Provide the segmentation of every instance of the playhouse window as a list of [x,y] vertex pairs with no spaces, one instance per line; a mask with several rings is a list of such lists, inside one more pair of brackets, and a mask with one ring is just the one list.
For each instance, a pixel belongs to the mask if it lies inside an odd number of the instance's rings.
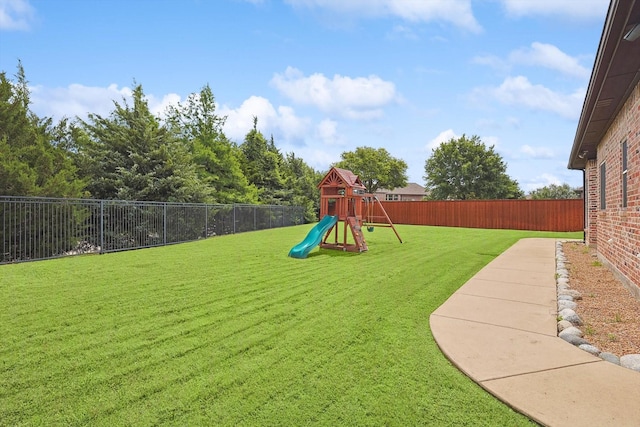
[[628,145],[626,139],[622,144],[622,207],[627,207],[627,188],[628,174],[627,157]]

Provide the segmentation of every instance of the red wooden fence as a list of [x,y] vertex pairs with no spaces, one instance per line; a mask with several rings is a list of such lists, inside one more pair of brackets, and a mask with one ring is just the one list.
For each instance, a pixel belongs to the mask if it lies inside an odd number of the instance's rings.
[[[561,200],[479,200],[457,201],[381,201],[392,222],[396,224],[427,225],[495,229],[508,229],[546,231],[583,231],[584,207],[582,199],[563,199]],[[381,211],[378,204],[374,204],[374,222],[384,222]]]

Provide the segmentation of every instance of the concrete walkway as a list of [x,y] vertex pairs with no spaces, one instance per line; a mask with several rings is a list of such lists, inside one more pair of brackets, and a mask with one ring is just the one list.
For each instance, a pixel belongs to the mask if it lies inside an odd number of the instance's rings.
[[441,350],[452,363],[486,390],[516,410],[541,424],[549,426],[640,426],[640,373],[607,362],[580,349],[557,337],[557,301],[555,277],[555,239],[523,239],[504,252],[479,272],[456,292],[429,317],[433,335]]

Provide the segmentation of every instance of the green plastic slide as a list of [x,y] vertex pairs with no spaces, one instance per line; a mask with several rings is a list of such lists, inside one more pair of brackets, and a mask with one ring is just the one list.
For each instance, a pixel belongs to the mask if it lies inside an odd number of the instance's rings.
[[289,253],[288,256],[301,259],[306,258],[309,252],[314,248],[319,245],[323,237],[338,221],[338,216],[333,216],[325,215],[318,224],[312,228],[304,240],[292,248]]

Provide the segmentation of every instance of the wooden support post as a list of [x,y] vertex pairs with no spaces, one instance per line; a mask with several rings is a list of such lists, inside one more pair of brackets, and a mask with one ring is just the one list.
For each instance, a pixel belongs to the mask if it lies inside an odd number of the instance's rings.
[[401,243],[403,243],[401,238],[398,233],[396,229],[383,206],[379,200],[377,196],[373,196],[374,200],[377,201],[388,223],[393,230],[395,234],[400,242]]

